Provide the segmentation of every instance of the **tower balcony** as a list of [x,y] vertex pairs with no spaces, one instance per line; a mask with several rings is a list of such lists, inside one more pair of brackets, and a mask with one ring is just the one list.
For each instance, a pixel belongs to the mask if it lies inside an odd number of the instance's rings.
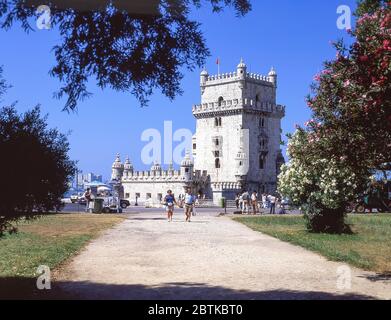
[[205,103],[198,105],[194,105],[192,110],[195,117],[199,118],[224,114],[230,114],[241,113],[246,111],[248,112],[277,114],[282,118],[285,114],[285,106],[275,104],[266,102],[257,102],[252,99],[248,99],[240,99],[226,100],[218,102]]

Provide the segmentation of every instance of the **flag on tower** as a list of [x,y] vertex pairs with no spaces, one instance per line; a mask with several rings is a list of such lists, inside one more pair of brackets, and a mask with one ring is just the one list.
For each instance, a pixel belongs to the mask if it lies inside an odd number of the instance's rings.
[[220,73],[220,61],[219,56],[216,61],[216,63],[218,67],[218,76]]

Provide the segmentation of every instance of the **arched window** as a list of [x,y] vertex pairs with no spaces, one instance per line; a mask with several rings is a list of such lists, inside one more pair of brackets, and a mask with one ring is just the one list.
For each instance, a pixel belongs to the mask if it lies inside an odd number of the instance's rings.
[[214,123],[215,123],[215,127],[221,127],[222,125],[222,118],[220,117],[216,117]]
[[260,102],[260,94],[257,94],[255,100],[256,102]]
[[262,153],[259,157],[259,166],[261,170],[263,170],[265,166],[265,157]]
[[223,100],[224,102],[224,98],[223,97],[219,97],[218,100],[218,106],[222,106]]
[[259,127],[262,128],[266,127],[265,126],[265,118],[262,116],[260,119],[259,123]]
[[215,168],[218,169],[221,167],[220,159],[218,158],[216,158],[215,161]]

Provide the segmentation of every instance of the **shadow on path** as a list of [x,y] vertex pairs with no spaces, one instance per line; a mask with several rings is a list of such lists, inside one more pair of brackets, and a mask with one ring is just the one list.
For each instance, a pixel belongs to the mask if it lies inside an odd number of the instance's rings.
[[365,278],[373,282],[379,282],[377,281],[386,282],[391,282],[391,273],[385,273],[381,274],[378,274],[366,276],[360,276],[361,278]]
[[277,290],[253,292],[244,290],[235,290],[219,286],[210,286],[200,283],[167,283],[160,286],[130,285],[104,284],[85,282],[53,282],[51,290],[42,291],[36,290],[36,280],[32,278],[15,278],[0,278],[0,299],[35,299],[55,300],[72,299],[81,300],[85,299],[132,300],[245,300],[361,300],[374,299],[373,297],[357,294],[346,294],[342,295],[323,292],[287,290]]

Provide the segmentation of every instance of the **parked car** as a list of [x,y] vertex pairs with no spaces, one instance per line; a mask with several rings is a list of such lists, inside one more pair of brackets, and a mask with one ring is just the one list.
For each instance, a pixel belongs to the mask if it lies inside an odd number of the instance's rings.
[[[102,212],[105,213],[122,213],[121,201],[123,200],[118,201],[118,197],[112,196],[108,196],[103,198],[103,205]],[[126,203],[123,204],[126,205]]]
[[367,210],[371,212],[374,210],[381,213],[384,212],[391,212],[391,196],[390,192],[391,188],[391,183],[387,181],[387,183],[377,188],[373,188],[364,196],[356,202],[349,205],[347,209],[348,212],[365,213]]
[[87,203],[87,201],[85,197],[79,197],[78,201],[77,201],[79,205],[86,205]]
[[77,194],[73,194],[73,196],[72,194],[70,198],[71,202],[72,203],[76,203],[79,199],[79,195]]
[[130,202],[128,200],[122,199],[120,201],[120,207],[123,209],[125,209],[130,206]]

